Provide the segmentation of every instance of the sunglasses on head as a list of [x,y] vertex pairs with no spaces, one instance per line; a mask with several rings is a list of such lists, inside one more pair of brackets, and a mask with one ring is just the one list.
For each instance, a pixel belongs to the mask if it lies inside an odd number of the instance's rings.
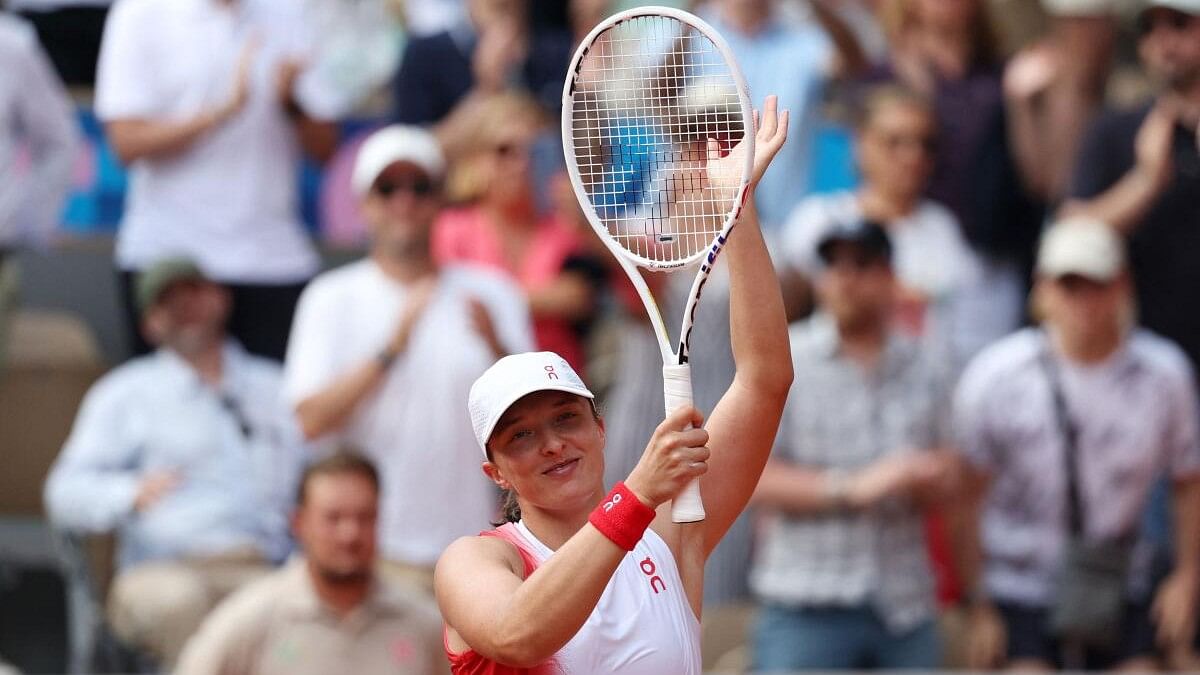
[[1160,8],[1143,12],[1137,19],[1137,28],[1139,36],[1144,36],[1154,32],[1157,27],[1165,26],[1175,31],[1181,30],[1188,27],[1191,22],[1195,17],[1185,13],[1167,8]]
[[385,198],[389,197],[398,191],[406,191],[417,197],[425,197],[432,194],[435,186],[430,177],[418,176],[407,179],[400,179],[382,178],[377,181],[373,188],[376,193]]

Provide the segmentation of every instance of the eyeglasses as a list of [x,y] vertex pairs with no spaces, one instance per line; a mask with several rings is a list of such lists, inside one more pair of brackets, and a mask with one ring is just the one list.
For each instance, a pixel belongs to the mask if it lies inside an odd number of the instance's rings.
[[382,197],[388,198],[398,191],[406,191],[417,197],[427,197],[433,194],[435,187],[433,181],[427,177],[417,176],[403,180],[398,180],[382,178],[375,183],[373,190]]
[[1137,27],[1138,35],[1143,37],[1152,33],[1160,26],[1165,26],[1174,31],[1179,31],[1188,27],[1195,18],[1185,13],[1166,8],[1161,8],[1157,10],[1144,11],[1137,19]]

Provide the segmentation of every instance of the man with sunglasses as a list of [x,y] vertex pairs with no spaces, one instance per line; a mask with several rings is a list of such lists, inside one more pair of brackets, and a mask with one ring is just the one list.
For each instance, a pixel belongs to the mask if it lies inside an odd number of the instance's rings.
[[503,275],[480,268],[435,264],[431,248],[431,228],[442,207],[440,188],[446,165],[439,144],[429,131],[397,124],[376,132],[362,144],[351,177],[372,239],[367,258],[319,275],[303,292],[292,329],[285,369],[285,390],[307,438],[358,448],[380,466],[382,479],[380,525],[381,547],[389,571],[428,590],[432,587],[432,568],[443,548],[456,538],[485,528],[497,511],[496,493],[484,478],[463,481],[463,476],[479,474],[476,441],[459,419],[473,381],[501,355],[533,349],[529,315],[522,292]]
[[764,522],[751,573],[751,585],[763,606],[754,636],[755,671],[779,672],[806,669],[932,669],[941,666],[933,576],[927,552],[922,510],[950,496],[956,475],[957,457],[949,448],[949,375],[926,351],[891,327],[897,284],[891,261],[892,246],[887,233],[878,225],[857,220],[831,224],[816,241],[815,252],[820,261],[815,279],[822,312],[792,330],[792,356],[797,377],[789,395],[773,452],[753,497]]
[[1133,110],[1106,113],[1095,122],[1083,141],[1064,214],[1078,213],[1110,224],[1127,235],[1141,321],[1147,327],[1179,343],[1195,365],[1200,362],[1200,268],[1200,148],[1197,131],[1200,126],[1200,0],[1155,0],[1146,3],[1138,17],[1139,36],[1138,50],[1145,69],[1161,89],[1153,101]]
[[[1195,627],[1197,589],[1200,579],[1200,449],[1197,439],[1197,399],[1191,366],[1177,345],[1136,326],[1131,282],[1122,237],[1102,222],[1075,219],[1058,223],[1046,232],[1038,253],[1033,303],[1043,325],[1021,330],[986,349],[967,367],[955,395],[955,420],[978,500],[961,506],[964,512],[978,512],[979,533],[964,537],[974,551],[962,572],[969,591],[970,667],[1044,670],[1057,664],[1076,669],[1115,668],[1140,671],[1156,669],[1159,649],[1174,650],[1188,642]],[[1153,487],[1164,474],[1170,478],[1175,516],[1171,573],[1153,590],[1148,549],[1141,523]],[[1088,632],[1066,630],[1077,602],[1058,590],[1082,578],[1091,597],[1111,597],[1110,611],[1091,611],[1093,618],[1108,616],[1112,638],[1099,645]],[[1085,576],[1075,563],[1084,547],[1108,551],[1112,574]]]

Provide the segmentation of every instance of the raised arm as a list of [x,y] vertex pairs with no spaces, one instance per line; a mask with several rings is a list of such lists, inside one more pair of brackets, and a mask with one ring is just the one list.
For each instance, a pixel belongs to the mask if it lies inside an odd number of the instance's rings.
[[[711,455],[708,473],[700,484],[708,518],[704,521],[703,551],[706,558],[745,507],[769,457],[793,374],[786,318],[778,280],[762,236],[752,194],[747,196],[745,207],[727,245],[725,254],[730,274],[730,326],[732,351],[736,368],[735,379],[710,416],[707,425]],[[758,127],[751,185],[752,191],[787,138],[788,111],[778,112],[776,96],[767,97]]]
[[[1160,102],[1152,109],[1139,129],[1135,141],[1135,164],[1109,188],[1088,199],[1071,199],[1062,206],[1060,217],[1082,216],[1095,219],[1108,224],[1127,234],[1132,233],[1169,184],[1173,173],[1171,147],[1175,124],[1178,118],[1178,109],[1170,99]],[[1106,138],[1095,142],[1108,142]]]
[[862,73],[870,65],[867,55],[854,32],[838,12],[829,0],[812,0],[810,6],[817,21],[827,33],[833,44],[835,51],[830,74],[839,78],[853,77]]

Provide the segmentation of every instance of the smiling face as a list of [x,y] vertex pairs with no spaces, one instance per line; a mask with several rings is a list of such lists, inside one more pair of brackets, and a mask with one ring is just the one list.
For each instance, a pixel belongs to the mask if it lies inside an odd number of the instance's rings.
[[538,391],[523,397],[507,409],[498,422],[487,445],[491,459],[483,464],[484,473],[502,489],[516,491],[524,513],[532,509],[553,512],[593,508],[603,494],[604,450],[605,436],[603,420],[596,415],[590,401],[578,395],[556,391]]

